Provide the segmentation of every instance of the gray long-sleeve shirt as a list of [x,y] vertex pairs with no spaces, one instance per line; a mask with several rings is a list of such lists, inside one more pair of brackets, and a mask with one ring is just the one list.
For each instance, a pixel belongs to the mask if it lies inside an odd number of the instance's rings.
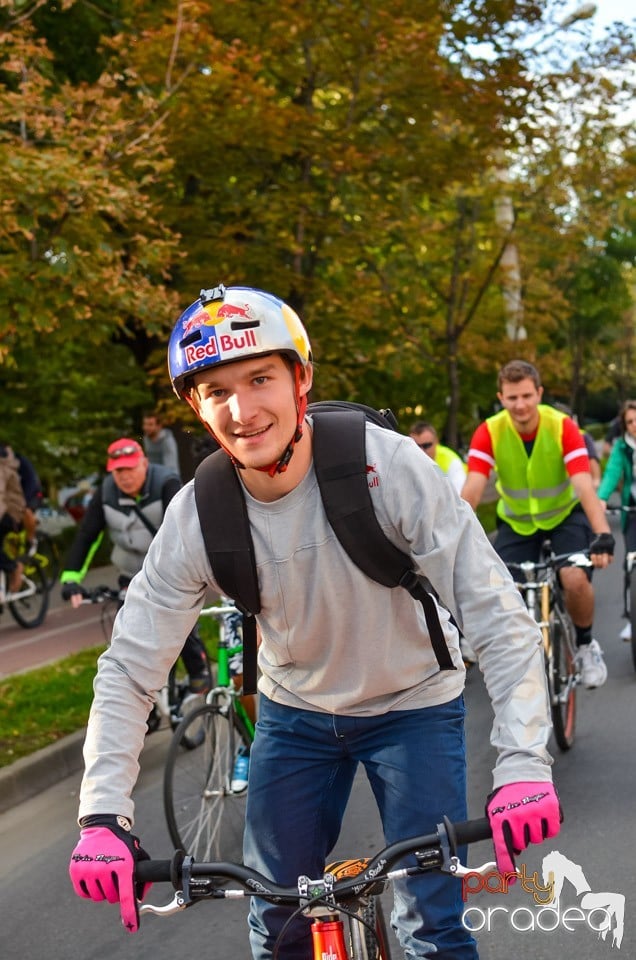
[[[246,495],[255,548],[262,606],[258,619],[262,640],[259,652],[260,688],[273,701],[335,714],[370,715],[448,702],[462,691],[465,678],[457,631],[449,616],[449,610],[477,652],[495,713],[491,739],[498,751],[494,786],[515,781],[551,780],[551,760],[546,748],[550,725],[540,632],[470,507],[461,501],[437,466],[426,458],[410,439],[369,424],[367,431],[367,476],[378,520],[389,539],[413,557],[419,573],[428,580],[440,598],[440,619],[457,670],[440,671],[432,650],[421,606],[402,588],[389,589],[369,580],[349,559],[326,519],[313,467],[295,489],[277,501],[265,504]],[[201,608],[208,585],[215,587],[195,508],[193,484],[189,483],[175,496],[117,618],[111,646],[100,659],[85,748],[86,769],[81,792],[80,816],[98,812],[133,816],[132,793],[152,695],[162,684]]]

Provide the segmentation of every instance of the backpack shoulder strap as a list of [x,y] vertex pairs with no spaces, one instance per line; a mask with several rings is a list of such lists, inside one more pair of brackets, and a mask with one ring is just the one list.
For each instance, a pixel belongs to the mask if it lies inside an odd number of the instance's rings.
[[240,482],[234,467],[226,454],[219,449],[202,461],[195,473],[194,485],[195,499],[205,545],[216,581],[226,595],[232,598],[243,615],[243,688],[245,693],[253,693],[256,689],[256,630],[255,615],[261,608],[255,557],[246,504]]
[[415,573],[410,557],[397,548],[385,535],[377,519],[368,486],[366,455],[366,416],[362,410],[340,410],[336,413],[312,412],[313,424],[314,465],[323,502],[329,521],[341,544],[355,564],[371,579],[388,587],[402,586],[422,604],[431,641],[440,669],[455,669],[442,631],[436,604]]

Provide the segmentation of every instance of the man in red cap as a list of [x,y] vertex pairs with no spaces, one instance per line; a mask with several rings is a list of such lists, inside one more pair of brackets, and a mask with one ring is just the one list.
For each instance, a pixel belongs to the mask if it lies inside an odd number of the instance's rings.
[[[107,474],[91,500],[67,556],[66,567],[61,576],[63,598],[76,607],[81,604],[83,592],[80,585],[107,529],[113,546],[111,561],[118,570],[120,587],[125,588],[140,569],[151,542],[161,523],[169,502],[182,485],[179,477],[165,466],[149,463],[140,444],[135,439],[121,438],[108,447],[106,468]],[[195,628],[186,639],[181,655],[189,676],[190,689],[195,693],[204,693],[210,688],[211,680],[202,643]]]

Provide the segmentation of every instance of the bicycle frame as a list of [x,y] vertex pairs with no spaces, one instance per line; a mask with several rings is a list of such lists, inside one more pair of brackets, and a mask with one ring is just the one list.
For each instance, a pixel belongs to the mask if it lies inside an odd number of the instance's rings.
[[227,632],[223,627],[223,619],[237,612],[236,607],[228,602],[223,604],[203,608],[200,615],[212,617],[220,622],[220,628],[217,650],[217,684],[208,694],[206,698],[208,703],[217,702],[222,707],[222,699],[226,701],[225,709],[229,708],[229,699],[233,700],[235,710],[244,724],[253,740],[255,730],[253,723],[240,700],[241,691],[234,688],[230,670],[230,662],[231,658],[243,652],[243,644],[235,642],[231,643]]
[[558,568],[561,563],[579,567],[591,566],[591,562],[585,553],[576,553],[556,556],[547,549],[545,560],[536,563],[531,561],[507,564],[512,571],[522,571],[525,580],[515,582],[523,597],[530,614],[536,621],[541,631],[543,641],[546,672],[555,739],[560,749],[564,751],[570,749],[574,741],[576,709],[576,688],[581,680],[576,665],[576,647],[574,626],[566,609],[558,576]]

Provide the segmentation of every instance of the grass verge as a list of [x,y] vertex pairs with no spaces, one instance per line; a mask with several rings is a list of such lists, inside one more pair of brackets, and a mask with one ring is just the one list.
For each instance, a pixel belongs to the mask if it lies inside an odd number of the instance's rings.
[[92,683],[95,672],[97,658],[105,647],[99,646],[67,657],[53,664],[21,674],[17,674],[0,681],[0,767],[5,766],[80,729],[86,724],[92,697]]
[[[105,648],[103,644],[69,656],[53,664],[0,680],[0,767],[6,766],[23,756],[28,755],[82,728],[86,724],[93,695],[92,685],[98,657]],[[216,659],[218,625],[209,618],[202,618],[199,624],[200,633],[212,659]]]

